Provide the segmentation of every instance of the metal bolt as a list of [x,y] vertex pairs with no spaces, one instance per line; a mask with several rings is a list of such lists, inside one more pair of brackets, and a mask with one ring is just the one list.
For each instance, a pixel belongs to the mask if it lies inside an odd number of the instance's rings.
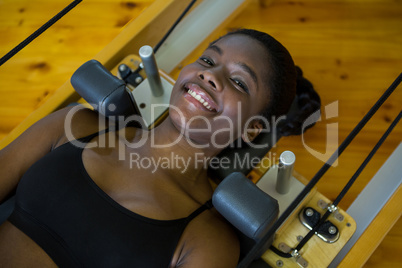
[[119,70],[123,72],[124,71],[126,70],[126,65],[122,64],[119,66]]
[[136,77],[135,80],[136,83],[139,84],[143,81],[142,77]]
[[331,204],[328,208],[328,210],[332,213],[336,211],[338,209],[335,205]]
[[306,211],[306,215],[309,217],[313,215],[314,213],[314,211],[310,208],[309,207]]
[[297,241],[299,242],[303,240],[303,236],[299,235],[298,237],[297,235]]
[[281,260],[277,260],[276,264],[278,267],[282,267],[283,265],[283,261]]
[[300,256],[300,254],[298,250],[297,249],[293,249],[290,253],[290,254],[293,255],[291,256],[296,258]]
[[330,226],[328,230],[329,233],[331,234],[335,234],[337,231],[336,227],[332,226]]

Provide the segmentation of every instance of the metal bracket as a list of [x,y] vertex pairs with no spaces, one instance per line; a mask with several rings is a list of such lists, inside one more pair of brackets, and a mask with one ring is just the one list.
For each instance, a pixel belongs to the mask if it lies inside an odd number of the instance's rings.
[[308,263],[301,255],[297,250],[290,247],[284,243],[280,243],[278,246],[279,250],[280,250],[285,253],[290,253],[295,259],[297,264],[302,267],[304,268],[308,267]]
[[[336,242],[339,238],[340,234],[338,229],[334,224],[329,221],[325,221],[317,230],[315,233],[319,238],[328,243],[332,243]],[[309,207],[307,207],[300,211],[299,215],[299,219],[302,224],[307,228],[311,231],[318,223],[320,221],[321,215],[318,211],[313,208]]]
[[170,97],[172,91],[173,85],[168,81],[161,76],[161,80],[164,91],[162,95],[157,97],[153,96],[150,88],[148,83],[146,79],[133,90],[132,89],[132,94],[138,106],[141,116],[144,120],[146,125],[148,128],[151,126],[168,110]]
[[318,202],[318,206],[323,209],[328,209],[333,214],[334,218],[340,222],[342,222],[344,219],[344,217],[335,206],[331,205],[330,205],[324,201],[320,199]]

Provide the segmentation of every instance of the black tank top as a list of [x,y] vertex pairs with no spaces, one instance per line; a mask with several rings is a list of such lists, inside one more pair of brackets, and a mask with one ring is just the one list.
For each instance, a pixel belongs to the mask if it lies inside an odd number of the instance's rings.
[[[41,246],[59,267],[168,267],[170,263],[179,240],[187,224],[195,217],[212,206],[210,200],[186,218],[171,220],[155,220],[136,214],[120,205],[112,199],[94,183],[86,171],[82,159],[82,149],[69,142],[55,149],[38,161],[24,174],[17,188],[15,209],[8,220]],[[96,133],[78,140],[87,143],[100,133]]]

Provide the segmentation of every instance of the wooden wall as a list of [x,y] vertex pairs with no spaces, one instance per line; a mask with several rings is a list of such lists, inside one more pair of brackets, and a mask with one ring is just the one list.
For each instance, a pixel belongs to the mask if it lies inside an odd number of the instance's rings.
[[[283,138],[273,152],[278,155],[284,150],[294,150],[297,160],[295,169],[308,179],[316,173],[328,156],[315,157],[310,150],[323,154],[331,152],[336,145],[341,142],[370,108],[382,93],[402,71],[402,0],[302,0],[298,1],[270,0],[252,0],[250,5],[230,23],[226,30],[241,27],[263,30],[274,36],[289,49],[297,65],[301,66],[306,77],[312,82],[319,93],[324,107],[335,102],[338,114],[330,119],[325,118],[303,136],[304,143],[300,137]],[[27,47],[0,68],[0,139],[6,135],[28,115],[48,99],[51,94],[65,82],[82,63],[90,59],[115,37],[126,24],[154,1],[147,0],[119,1],[115,0],[85,0]],[[402,87],[401,85],[341,157],[337,165],[326,174],[318,186],[319,190],[330,199],[334,199],[402,107]],[[68,0],[0,0],[0,57],[6,53],[68,4]],[[399,220],[367,262],[364,267],[396,267],[402,265],[402,237],[402,220]],[[348,207],[391,153],[402,140],[402,124],[400,123],[381,148],[340,205],[344,210]],[[337,135],[327,144],[327,129],[328,124],[337,124]]]

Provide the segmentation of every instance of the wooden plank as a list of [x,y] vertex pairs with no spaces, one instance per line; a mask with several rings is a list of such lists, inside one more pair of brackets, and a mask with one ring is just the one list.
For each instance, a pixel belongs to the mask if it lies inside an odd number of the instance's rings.
[[[29,45],[2,66],[0,68],[0,139],[6,135],[32,112],[40,106],[59,88],[69,79],[74,71],[84,62],[90,59],[120,33],[122,26],[131,19],[136,17],[140,12],[154,1],[119,2],[112,0],[104,0],[100,1],[86,0],[81,3]],[[10,0],[0,1],[0,33],[2,37],[0,43],[0,52],[2,56],[27,37],[49,19],[72,1],[66,0],[58,0],[52,1],[42,0],[38,1]]]
[[[359,267],[366,263],[369,258],[382,241],[386,235],[400,218],[402,214],[402,185],[400,185],[394,194],[369,226],[361,237],[355,244],[339,265],[338,268]],[[396,248],[391,249],[390,252],[384,252],[384,260],[373,264],[383,267],[396,267],[399,265],[401,259],[398,253],[396,259],[400,261],[392,262],[392,259],[395,259],[395,253],[398,252],[400,245],[395,244]],[[385,266],[384,262],[389,263],[391,258],[391,264]]]
[[[154,45],[163,35],[176,19],[176,14],[182,11],[188,2],[178,0],[164,1],[161,0],[154,3],[140,15],[136,21],[131,23],[111,42],[100,52],[94,58],[100,61],[107,68],[111,69],[121,60],[127,55],[137,53],[138,49],[144,44]],[[4,138],[0,142],[1,149],[23,132],[27,128],[39,119],[61,107],[65,106],[68,103],[78,100],[79,96],[76,94],[69,81],[68,81],[50,96],[48,100],[37,108],[34,113],[28,116],[19,126],[15,128]]]

